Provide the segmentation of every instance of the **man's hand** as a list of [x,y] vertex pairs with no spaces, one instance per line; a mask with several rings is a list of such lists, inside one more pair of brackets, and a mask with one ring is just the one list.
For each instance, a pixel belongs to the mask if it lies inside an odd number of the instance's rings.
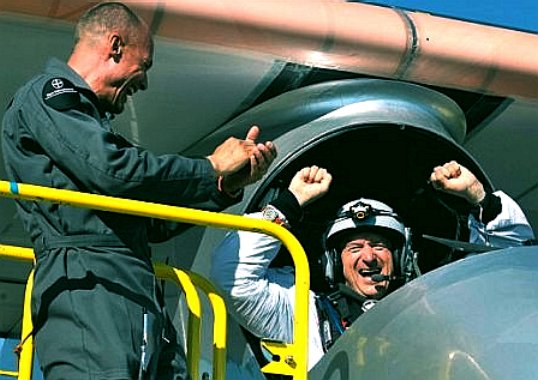
[[215,149],[215,150],[211,155],[207,157],[211,163],[217,175],[221,175],[225,176],[237,172],[248,163],[249,163],[252,157],[258,155],[260,147],[264,147],[264,144],[256,144],[256,140],[259,134],[259,128],[256,126],[252,126],[248,132],[245,140],[241,140],[233,137],[229,138]]
[[485,198],[485,191],[481,182],[477,179],[475,175],[466,168],[455,161],[451,161],[441,166],[435,167],[430,177],[430,182],[434,188],[466,199],[470,204],[476,205]]
[[255,142],[259,134],[259,128],[253,125],[248,132],[245,140],[240,140],[233,138],[227,140],[215,150],[215,152],[208,158],[212,163],[217,173],[222,176],[221,185],[221,189],[228,193],[233,193],[242,188],[261,179],[277,155],[276,148],[272,142],[266,142],[263,144]]
[[290,192],[296,197],[300,206],[303,207],[327,193],[332,179],[331,174],[327,172],[327,170],[314,165],[310,167],[306,167],[297,172],[291,181],[289,187]]

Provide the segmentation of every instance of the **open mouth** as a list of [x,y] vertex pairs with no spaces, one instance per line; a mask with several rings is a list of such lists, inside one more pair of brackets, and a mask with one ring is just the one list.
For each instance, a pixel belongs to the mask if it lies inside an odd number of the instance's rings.
[[377,274],[381,274],[381,268],[364,268],[359,270],[358,272],[360,276],[365,277],[370,277],[373,275]]

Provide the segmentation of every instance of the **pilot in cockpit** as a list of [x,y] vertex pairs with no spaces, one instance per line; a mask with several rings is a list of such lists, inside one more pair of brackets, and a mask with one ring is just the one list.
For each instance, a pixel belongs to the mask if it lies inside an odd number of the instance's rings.
[[[385,203],[372,199],[361,198],[344,204],[330,223],[323,236],[324,253],[322,257],[325,277],[331,285],[331,291],[324,294],[310,292],[309,315],[309,340],[308,369],[312,368],[334,342],[356,318],[371,308],[383,297],[399,286],[417,275],[416,264],[410,244],[409,232],[396,212]],[[242,231],[228,232],[222,243],[213,251],[211,277],[224,293],[232,315],[242,327],[255,336],[291,342],[293,334],[294,276],[292,267],[270,267],[281,247],[280,241],[264,234]],[[470,242],[481,242],[497,235],[505,236],[511,244],[517,245],[534,238],[532,230],[518,204],[502,192],[488,193],[473,173],[455,161],[433,168],[429,181],[434,189],[463,197],[477,210],[469,214]],[[287,189],[261,211],[250,216],[261,218],[292,228],[301,222],[303,208],[328,192],[333,177],[323,168],[313,166],[304,168],[295,174]]]

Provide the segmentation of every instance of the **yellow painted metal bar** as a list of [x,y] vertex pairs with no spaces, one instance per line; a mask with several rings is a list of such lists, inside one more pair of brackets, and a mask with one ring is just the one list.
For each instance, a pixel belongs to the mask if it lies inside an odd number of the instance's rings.
[[[187,344],[189,349],[187,351],[187,361],[190,365],[189,369],[194,378],[198,378],[198,365],[201,355],[201,303],[195,287],[186,273],[160,263],[155,263],[156,274],[158,277],[170,280],[175,282],[182,287],[186,295],[186,300],[189,311],[188,331],[189,331]],[[20,371],[13,374],[21,380],[29,380],[31,376],[31,372],[28,376],[28,367],[31,371],[33,357],[33,338],[30,333],[32,329],[31,313],[30,312],[31,289],[33,282],[33,271],[29,278],[25,293],[25,302],[23,318],[22,336],[25,340],[23,346],[19,363]],[[4,245],[0,245],[0,256],[23,261],[33,261],[34,257],[33,250],[28,248]]]
[[[214,318],[213,329],[213,375],[212,379],[219,380],[225,379],[226,373],[226,341],[227,315],[224,300],[218,293],[213,284],[202,276],[194,272],[182,270],[168,266],[162,263],[156,262],[154,266],[157,277],[170,280],[182,286],[186,294],[187,305],[189,309],[189,334],[187,358],[192,379],[198,378],[199,370],[198,365],[200,361],[201,353],[201,305],[200,300],[196,291],[196,287],[200,288],[207,296],[212,306]],[[195,323],[191,324],[191,317]]]
[[[26,200],[45,201],[133,215],[164,219],[179,222],[223,228],[229,228],[264,233],[279,239],[289,251],[295,266],[295,313],[293,337],[293,343],[285,345],[284,354],[281,358],[280,365],[290,371],[295,380],[306,380],[307,374],[308,298],[310,285],[308,261],[304,250],[298,241],[289,231],[275,223],[236,215],[197,210],[148,202],[124,199],[115,197],[77,192],[73,191],[5,181],[0,181],[0,195]],[[274,369],[279,370],[280,366],[274,366],[270,364],[261,370],[272,374]]]
[[[21,335],[24,340],[22,344],[18,366],[18,371],[8,371],[0,370],[0,375],[15,377],[19,380],[30,380],[32,372],[33,352],[33,344],[31,310],[31,295],[33,284],[33,269],[29,275],[25,290],[24,299],[22,327]],[[34,262],[34,254],[32,249],[8,245],[0,245],[0,257],[21,261]]]
[[18,372],[14,371],[12,371],[0,370],[0,376],[4,376],[13,377],[15,378],[18,377]]
[[199,379],[199,366],[201,355],[201,325],[202,309],[200,300],[195,286],[187,273],[183,271],[166,265],[161,263],[155,263],[154,266],[157,277],[166,279],[174,282],[183,288],[186,296],[186,301],[189,311],[187,342],[187,362],[192,379]]
[[[205,291],[208,289],[208,297],[212,297],[209,293],[213,291],[210,283],[201,276],[174,268],[161,263],[155,263],[154,266],[157,277],[172,281],[181,286],[186,295],[186,301],[189,311],[187,360],[192,378],[198,378],[201,353],[201,322],[202,312],[201,303],[195,285],[201,284],[200,288]],[[19,371],[0,371],[0,375],[16,377],[20,380],[30,380],[33,356],[33,344],[31,312],[31,292],[33,284],[33,270],[29,277],[25,292],[22,332],[23,343],[19,363]],[[6,245],[0,245],[0,256],[22,261],[34,261],[33,249]],[[224,321],[221,314],[218,321],[215,317],[215,323],[224,323],[224,338],[220,337],[220,343],[225,342],[226,320],[226,312],[225,308],[219,312],[224,314]],[[191,280],[191,276],[196,277],[195,283]],[[222,369],[222,363],[216,364]]]
[[261,342],[262,349],[268,351],[275,359],[263,367],[262,371],[275,374],[281,374],[289,376],[294,376],[295,379],[294,373],[297,368],[297,363],[294,356],[289,354],[293,352],[294,348],[293,344],[271,339],[262,339]]
[[225,303],[223,298],[218,292],[214,286],[210,281],[194,272],[189,272],[190,276],[198,287],[207,295],[212,307],[214,317],[213,330],[213,374],[212,379],[217,380],[224,380],[226,377],[226,350],[227,328],[227,313]]
[[23,338],[19,361],[19,375],[18,380],[31,380],[33,364],[33,324],[31,314],[31,297],[34,279],[34,271],[33,268],[29,275],[25,290],[24,301],[24,305],[21,335]]
[[2,257],[19,261],[23,261],[34,262],[34,252],[32,248],[28,248],[8,245],[0,245],[0,255]]

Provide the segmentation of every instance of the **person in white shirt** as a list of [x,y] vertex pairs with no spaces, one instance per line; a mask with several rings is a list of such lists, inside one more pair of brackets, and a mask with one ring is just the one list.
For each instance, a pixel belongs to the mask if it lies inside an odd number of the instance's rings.
[[[332,344],[357,317],[374,305],[402,281],[408,258],[405,226],[391,207],[377,200],[361,198],[342,205],[323,236],[325,275],[337,291],[330,295],[310,293],[308,369],[312,368]],[[211,278],[224,293],[232,316],[253,336],[292,342],[293,331],[294,299],[294,273],[291,267],[273,268],[269,266],[277,255],[281,246],[280,241],[264,234],[241,231],[230,232],[213,252]],[[456,162],[452,161],[433,169],[429,180],[434,189],[463,197],[480,211],[469,215],[470,242],[481,243],[500,236],[508,239],[498,239],[513,245],[521,245],[525,240],[534,239],[532,229],[516,202],[500,191],[488,195],[479,180],[467,169]],[[303,207],[328,193],[332,177],[325,169],[312,166],[301,169],[293,178],[288,188],[260,212],[249,216],[268,219],[290,227],[300,222]]]

